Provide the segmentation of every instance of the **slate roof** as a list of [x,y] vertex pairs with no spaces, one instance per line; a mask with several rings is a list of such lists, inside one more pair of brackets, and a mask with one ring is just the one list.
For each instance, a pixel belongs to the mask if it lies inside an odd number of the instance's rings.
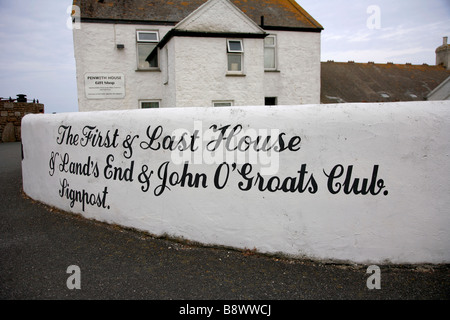
[[437,66],[425,65],[397,64],[388,63],[386,64],[343,62],[334,62],[330,61],[321,63],[321,103],[366,102],[422,101],[426,99],[427,95],[440,84],[450,75],[450,71],[441,65]]
[[[111,22],[121,22],[125,23],[140,22],[159,24],[175,25],[208,0],[192,0],[188,1],[180,0],[165,1],[161,0],[74,0],[73,4],[80,7],[81,17],[82,22],[96,21]],[[235,5],[255,22],[261,26],[261,16],[264,16],[264,29],[288,29],[320,32],[324,28],[313,18],[294,0],[230,0]]]

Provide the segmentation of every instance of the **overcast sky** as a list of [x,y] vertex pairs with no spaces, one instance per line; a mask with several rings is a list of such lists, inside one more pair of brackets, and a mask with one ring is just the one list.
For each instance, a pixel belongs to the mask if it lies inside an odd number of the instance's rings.
[[[387,63],[385,62],[421,64],[426,63],[435,65],[435,48],[442,44],[442,38],[450,35],[450,0],[298,0],[299,4],[315,18],[323,27],[321,60],[345,61]],[[59,112],[74,112],[78,110],[72,31],[66,25],[69,14],[67,10],[73,0],[0,0],[0,96],[6,98],[11,97],[16,98],[16,94],[23,93],[30,99],[37,99],[45,105],[46,113]]]

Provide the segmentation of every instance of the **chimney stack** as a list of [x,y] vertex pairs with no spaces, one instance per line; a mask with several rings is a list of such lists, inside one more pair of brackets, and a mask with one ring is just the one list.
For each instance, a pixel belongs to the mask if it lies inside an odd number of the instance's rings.
[[443,38],[443,44],[436,49],[436,65],[441,65],[445,66],[448,71],[450,68],[450,46],[448,43],[448,37],[446,36],[444,37]]

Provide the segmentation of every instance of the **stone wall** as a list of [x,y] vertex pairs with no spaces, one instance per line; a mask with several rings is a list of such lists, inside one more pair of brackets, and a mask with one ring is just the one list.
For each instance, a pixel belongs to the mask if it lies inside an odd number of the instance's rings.
[[23,117],[28,114],[35,113],[44,113],[44,105],[39,103],[15,102],[11,102],[7,100],[0,100],[0,142],[10,142],[21,141],[21,122]]

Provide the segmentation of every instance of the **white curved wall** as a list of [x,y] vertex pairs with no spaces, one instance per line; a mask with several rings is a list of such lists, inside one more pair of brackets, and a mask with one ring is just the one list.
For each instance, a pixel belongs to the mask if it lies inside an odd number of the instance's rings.
[[[358,104],[223,108],[176,108],[25,116],[22,123],[23,163],[23,183],[25,193],[36,200],[86,217],[134,228],[158,235],[164,234],[209,244],[254,249],[268,253],[281,253],[298,257],[366,263],[450,263],[450,183],[448,177],[450,170],[450,102],[412,102],[384,104]],[[247,152],[248,159],[241,158],[243,152],[225,152],[222,159],[205,148],[217,145],[219,151],[228,141],[230,150],[240,141],[243,149],[247,140],[221,140],[208,129],[214,125],[220,127],[242,125],[241,138],[271,135],[272,141],[281,134],[286,150],[267,154],[262,151]],[[181,136],[184,132],[186,152],[181,155],[162,148],[165,136]],[[359,194],[350,188],[359,177],[359,190],[365,181],[364,192]],[[195,178],[189,187],[189,175],[182,175],[185,168]],[[189,156],[191,163],[185,167],[181,156]],[[227,137],[231,129],[222,131]],[[114,176],[114,170],[123,174]],[[345,187],[346,176],[350,185]]]

